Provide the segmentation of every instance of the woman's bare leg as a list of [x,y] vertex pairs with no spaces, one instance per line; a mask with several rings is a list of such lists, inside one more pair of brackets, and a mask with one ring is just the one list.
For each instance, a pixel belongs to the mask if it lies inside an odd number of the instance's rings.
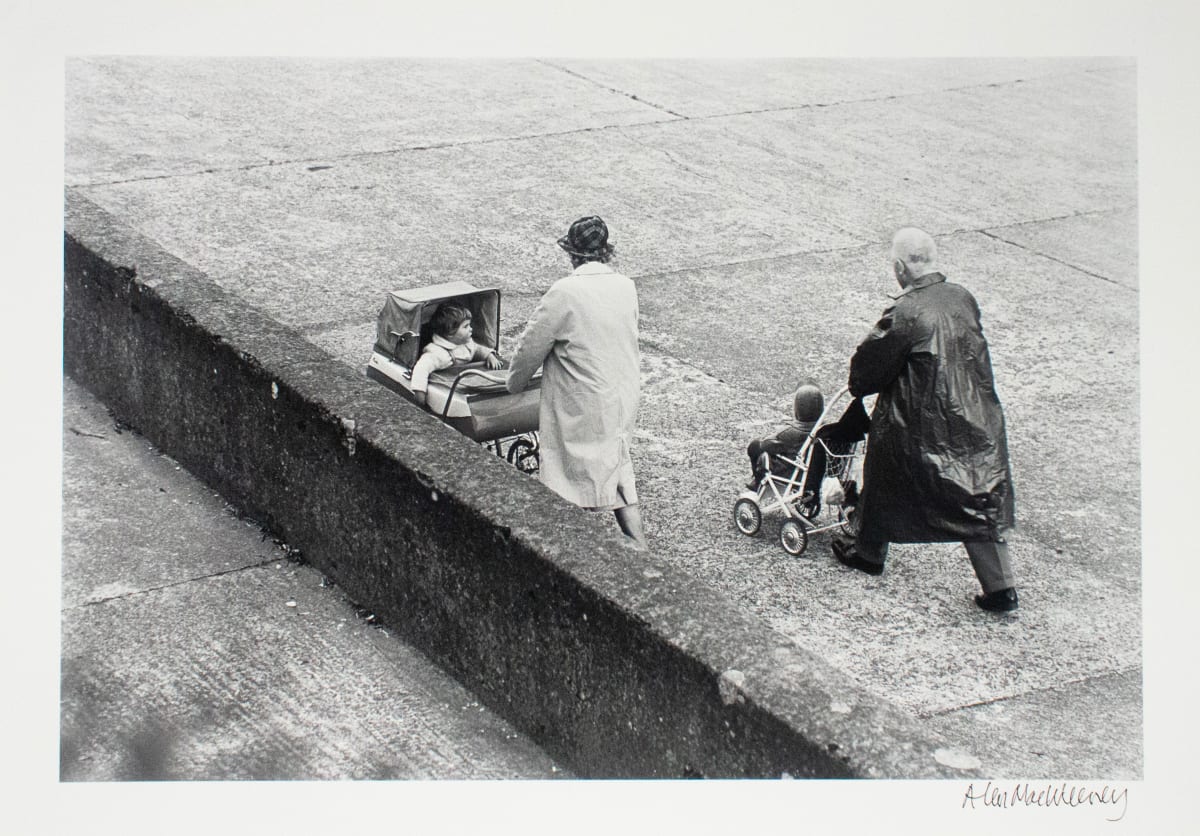
[[614,511],[618,523],[623,533],[635,541],[638,547],[643,550],[647,547],[640,514],[640,509],[636,503],[619,508]]

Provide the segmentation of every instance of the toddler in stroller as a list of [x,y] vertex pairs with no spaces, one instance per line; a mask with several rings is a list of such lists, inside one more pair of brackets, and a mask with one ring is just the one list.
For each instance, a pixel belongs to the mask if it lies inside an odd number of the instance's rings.
[[[752,470],[752,480],[746,484],[747,489],[758,491],[771,459],[780,455],[795,456],[812,431],[824,408],[824,399],[819,387],[810,379],[799,386],[793,396],[793,412],[795,423],[784,427],[773,436],[752,440],[746,448]],[[769,467],[775,472],[782,475],[785,466],[776,458],[775,463]]]
[[[796,391],[793,400],[794,425],[786,427],[773,437],[753,440],[747,450],[753,469],[753,478],[734,505],[734,522],[743,534],[752,535],[758,532],[764,512],[781,510],[785,518],[781,527],[780,538],[785,550],[794,555],[802,554],[807,545],[808,534],[841,527],[849,530],[851,507],[857,502],[858,490],[853,465],[859,457],[870,421],[861,399],[853,399],[837,421],[828,421],[831,410],[849,391],[843,388],[826,407],[819,387],[807,380]],[[838,506],[837,519],[828,523],[817,523],[822,509],[822,490],[827,493],[826,504]]]

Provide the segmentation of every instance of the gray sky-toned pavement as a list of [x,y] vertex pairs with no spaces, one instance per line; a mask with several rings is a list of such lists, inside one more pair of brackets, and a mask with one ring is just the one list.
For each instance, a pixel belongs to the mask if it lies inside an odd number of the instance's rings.
[[[595,212],[607,218],[620,269],[638,280],[642,316],[643,400],[634,454],[648,535],[656,555],[707,581],[778,630],[830,660],[865,687],[945,730],[974,738],[1018,775],[1140,776],[1142,627],[1140,543],[1136,67],[1130,59],[811,60],[786,61],[374,60],[82,58],[66,64],[66,182],[254,306],[297,329],[336,360],[361,369],[370,354],[376,314],[387,290],[459,279],[503,289],[502,347],[511,350],[540,293],[569,266],[553,243],[573,218]],[[782,553],[770,518],[759,538],[744,538],[732,528],[730,509],[746,471],[744,444],[780,424],[797,381],[810,376],[830,395],[844,383],[848,356],[889,300],[888,243],[894,229],[911,223],[937,236],[944,271],[978,297],[1007,416],[1017,492],[1018,529],[1011,538],[1023,604],[1019,616],[1002,620],[973,608],[976,583],[960,546],[897,546],[882,579],[852,574],[832,561],[824,535],[798,560]]]

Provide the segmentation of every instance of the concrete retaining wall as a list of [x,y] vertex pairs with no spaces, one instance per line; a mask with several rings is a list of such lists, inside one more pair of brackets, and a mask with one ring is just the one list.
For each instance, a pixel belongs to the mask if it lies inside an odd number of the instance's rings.
[[236,505],[280,535],[347,592],[472,689],[478,697],[582,775],[610,777],[972,777],[978,772],[951,767],[962,755],[901,711],[855,688],[847,678],[701,584],[630,548],[608,520],[581,511],[465,438],[343,365],[136,233],[71,189],[65,205],[64,370],[103,400],[116,414]]

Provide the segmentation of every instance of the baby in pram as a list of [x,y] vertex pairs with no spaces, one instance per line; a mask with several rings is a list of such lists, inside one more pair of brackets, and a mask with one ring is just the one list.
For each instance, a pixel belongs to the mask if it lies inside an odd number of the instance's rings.
[[464,306],[453,302],[443,302],[436,310],[431,320],[433,336],[412,368],[411,390],[418,403],[426,405],[429,375],[433,372],[455,365],[483,360],[489,369],[500,369],[504,364],[497,351],[477,344],[472,340],[471,311]]

